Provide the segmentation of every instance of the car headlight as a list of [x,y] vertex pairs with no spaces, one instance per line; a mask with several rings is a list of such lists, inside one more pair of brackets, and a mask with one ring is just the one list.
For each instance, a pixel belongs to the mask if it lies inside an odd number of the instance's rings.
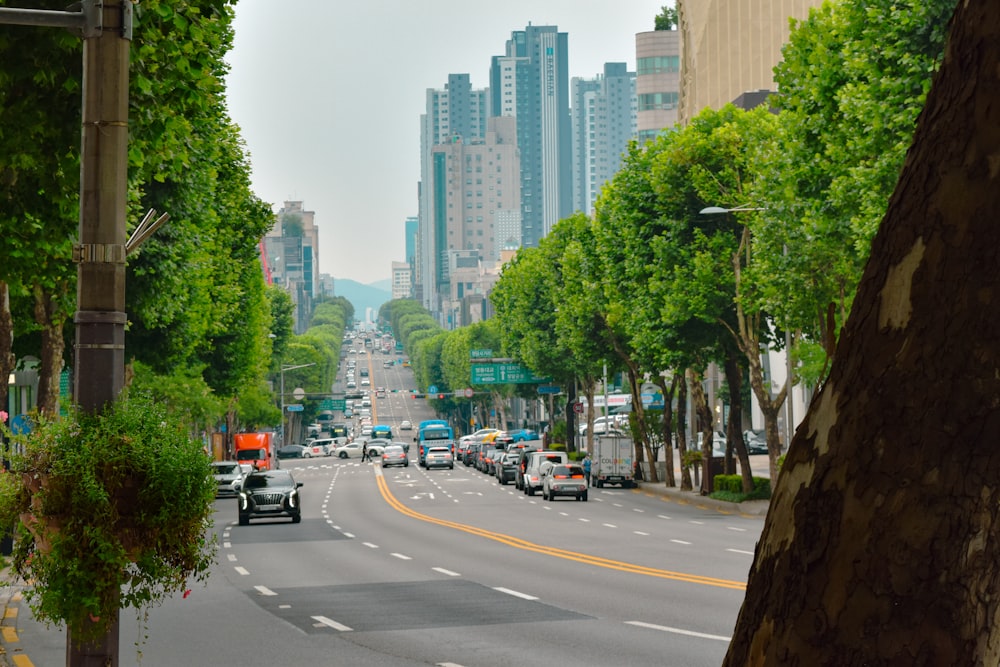
[[246,494],[241,492],[239,496],[240,500],[240,509],[246,510],[248,506],[248,499]]
[[288,500],[288,504],[290,508],[295,508],[297,500],[297,490],[293,490],[289,493]]

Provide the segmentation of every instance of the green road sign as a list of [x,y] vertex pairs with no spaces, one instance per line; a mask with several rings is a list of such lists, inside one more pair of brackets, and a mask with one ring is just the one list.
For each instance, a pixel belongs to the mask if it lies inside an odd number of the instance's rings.
[[[319,410],[332,410],[339,409],[335,407],[335,401],[331,399],[325,399],[320,403]],[[345,401],[341,401],[342,404]],[[343,410],[343,407],[339,408]]]
[[346,399],[335,399],[330,402],[332,407],[328,409],[344,411],[346,408]]
[[496,384],[519,383],[531,383],[542,382],[547,379],[536,376],[527,368],[516,363],[493,363],[489,364],[472,364],[471,369],[471,384]]
[[493,357],[493,353],[492,349],[470,349],[470,359],[489,359]]

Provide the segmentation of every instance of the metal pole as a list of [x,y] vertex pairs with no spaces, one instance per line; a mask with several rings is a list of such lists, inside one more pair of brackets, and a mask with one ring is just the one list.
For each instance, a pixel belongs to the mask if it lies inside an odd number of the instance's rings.
[[786,394],[787,412],[786,437],[785,451],[787,452],[795,431],[793,401],[793,384],[791,348],[791,333],[786,329],[785,335],[786,355],[786,372],[787,376],[786,380],[787,388]]
[[[791,353],[791,332],[786,324],[785,338],[786,374],[786,412],[787,418],[786,431],[785,452],[790,447],[791,441],[795,431],[793,402],[793,377],[792,373],[793,367]],[[787,258],[788,252],[787,244],[783,244],[783,253]]]
[[[73,254],[78,263],[78,278],[75,350],[74,398],[84,411],[94,413],[102,411],[117,398],[124,383],[125,335],[125,266],[127,182],[129,50],[131,34],[131,2],[101,4],[103,30],[83,40],[82,126],[79,240]],[[72,667],[118,666],[119,660],[119,624],[116,616],[106,634],[92,642],[84,642],[67,631],[67,666]]]
[[280,390],[281,422],[281,446],[285,446],[286,442],[286,435],[285,396],[284,371],[286,371],[283,364],[280,369]]

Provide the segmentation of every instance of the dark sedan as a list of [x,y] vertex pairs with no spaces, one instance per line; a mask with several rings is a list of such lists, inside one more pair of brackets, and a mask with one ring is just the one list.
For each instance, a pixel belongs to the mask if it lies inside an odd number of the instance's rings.
[[301,519],[300,500],[298,490],[304,484],[295,481],[290,472],[286,470],[264,470],[252,472],[244,478],[239,494],[239,525],[246,526],[252,518],[290,517],[293,523],[299,523]]
[[287,445],[276,450],[276,454],[278,459],[300,458],[304,458],[306,447],[299,445]]

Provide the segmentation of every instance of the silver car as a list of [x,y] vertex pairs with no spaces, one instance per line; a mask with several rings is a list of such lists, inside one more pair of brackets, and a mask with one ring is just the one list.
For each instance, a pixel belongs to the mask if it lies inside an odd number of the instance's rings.
[[575,497],[577,501],[587,501],[588,497],[587,484],[583,468],[575,464],[554,464],[544,474],[542,485],[542,497],[549,502],[562,495]]
[[430,447],[427,451],[425,457],[425,466],[428,470],[433,467],[446,467],[450,469],[454,469],[454,461],[450,447]]

